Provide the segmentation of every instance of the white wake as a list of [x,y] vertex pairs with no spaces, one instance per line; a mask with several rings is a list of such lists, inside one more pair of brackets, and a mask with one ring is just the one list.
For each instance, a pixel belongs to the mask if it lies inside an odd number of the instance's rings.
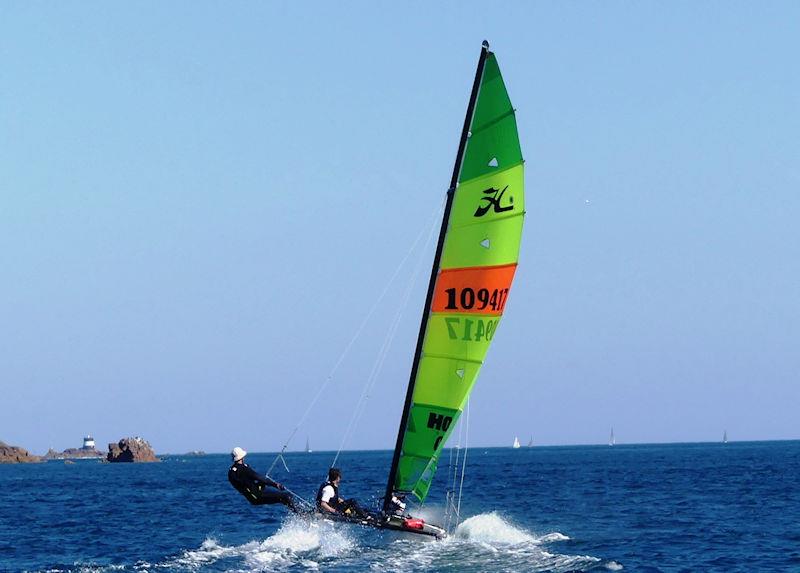
[[591,556],[569,555],[548,551],[545,546],[557,542],[568,541],[570,537],[558,532],[535,534],[511,523],[495,512],[472,516],[462,522],[451,536],[441,541],[426,543],[418,539],[396,540],[369,564],[373,571],[405,572],[412,571],[489,571],[513,573],[531,571],[563,572],[605,568],[599,559]]
[[470,517],[462,522],[456,529],[454,536],[459,539],[477,541],[492,544],[506,544],[539,543],[546,542],[545,537],[552,541],[568,540],[569,538],[559,533],[555,533],[539,538],[527,532],[512,525],[506,521],[495,512]]
[[216,538],[207,538],[198,549],[185,551],[180,555],[156,566],[162,570],[173,571],[200,571],[213,564],[213,570],[238,571],[279,571],[294,567],[312,570],[318,569],[320,560],[335,560],[338,555],[351,555],[356,547],[354,539],[345,528],[336,527],[331,522],[311,520],[290,516],[274,534],[261,541],[252,541],[241,545],[229,546],[221,545]]
[[462,522],[451,536],[441,541],[417,535],[375,531],[371,529],[319,520],[289,517],[274,534],[261,541],[256,540],[240,545],[227,546],[209,537],[197,549],[184,551],[179,555],[156,565],[141,563],[142,567],[132,567],[137,573],[174,572],[202,573],[206,571],[240,573],[283,571],[325,571],[330,569],[403,573],[437,571],[554,572],[623,569],[616,562],[604,562],[592,556],[562,554],[551,548],[551,544],[570,540],[567,536],[557,532],[535,533],[513,524],[496,512],[474,516]]

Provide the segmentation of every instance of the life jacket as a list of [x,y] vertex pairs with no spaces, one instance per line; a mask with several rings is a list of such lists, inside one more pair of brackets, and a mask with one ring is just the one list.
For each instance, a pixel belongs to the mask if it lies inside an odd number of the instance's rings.
[[334,497],[328,502],[332,507],[336,508],[338,504],[339,495],[338,491],[338,487],[331,482],[326,480],[319,488],[316,497],[316,505],[318,509],[321,509],[323,491],[326,486],[331,486],[334,491]]

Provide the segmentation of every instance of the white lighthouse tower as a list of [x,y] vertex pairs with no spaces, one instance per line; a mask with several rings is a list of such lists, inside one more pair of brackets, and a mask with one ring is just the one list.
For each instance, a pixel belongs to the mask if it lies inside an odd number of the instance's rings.
[[94,438],[90,435],[89,435],[83,438],[83,444],[82,449],[85,450],[94,450],[95,448],[95,443]]

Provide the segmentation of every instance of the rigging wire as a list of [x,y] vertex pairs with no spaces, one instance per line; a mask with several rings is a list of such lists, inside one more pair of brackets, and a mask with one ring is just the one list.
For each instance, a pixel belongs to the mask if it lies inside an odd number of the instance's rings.
[[[460,454],[464,425],[464,419],[460,418],[458,422],[458,438],[456,447],[450,449],[450,462],[448,468],[448,481],[452,472],[452,482],[446,494],[445,515],[446,523],[446,527],[450,532],[450,525],[456,506],[454,501],[458,475]],[[455,461],[453,461],[453,449],[455,449]]]
[[[306,409],[284,442],[280,451],[276,456],[266,473],[268,477],[278,461],[282,461],[288,471],[283,455],[294,437],[302,426],[327,387],[334,377],[339,368],[377,309],[408,260],[416,249],[426,230],[431,225],[425,225],[419,232],[408,251],[398,265],[377,299],[373,304],[323,382],[320,386]],[[434,212],[433,221],[441,218],[442,203],[439,209]]]
[[[451,490],[448,486],[445,493],[445,502],[444,525],[445,529],[449,532],[450,530],[449,526],[450,520]],[[449,449],[448,474],[448,480],[451,471],[453,467],[453,454],[454,446]],[[460,426],[460,420],[459,423]]]
[[363,389],[343,436],[338,449],[331,464],[331,468],[335,466],[339,456],[351,434],[355,428],[364,410],[371,390],[377,379],[377,375],[381,370],[390,346],[396,332],[400,314],[399,312],[393,321],[381,347]]
[[458,496],[458,504],[456,510],[457,520],[456,527],[460,522],[460,513],[462,496],[468,449],[469,431],[470,403],[469,399],[467,401],[465,427],[465,446],[462,464],[461,478]]
[[305,506],[309,509],[314,509],[316,505],[311,502],[290,489],[284,486],[283,489],[290,494],[299,501]]
[[360,396],[341,441],[338,449],[331,464],[331,467],[335,466],[339,456],[354,429],[357,425],[364,410],[371,391],[382,368],[395,334],[401,313],[398,313],[392,323],[385,339],[373,365]]
[[[351,436],[366,409],[366,405],[372,391],[379,377],[395,336],[401,323],[404,312],[408,306],[409,301],[422,269],[423,257],[419,257],[405,291],[400,304],[391,324],[371,371],[368,377],[335,456],[331,464],[334,467],[347,441]],[[425,248],[429,245],[436,229],[436,223],[440,217],[438,211],[433,218],[430,227],[427,240],[425,242]]]

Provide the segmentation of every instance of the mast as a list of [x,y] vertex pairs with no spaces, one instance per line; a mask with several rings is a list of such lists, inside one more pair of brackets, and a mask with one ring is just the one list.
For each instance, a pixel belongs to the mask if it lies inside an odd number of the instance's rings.
[[489,52],[489,41],[483,40],[482,47],[462,131],[450,184],[447,194],[446,202],[424,307],[404,405],[400,422],[382,509],[386,511],[390,505],[404,436],[412,400],[414,388],[422,351],[429,315],[443,250],[445,236],[461,169],[462,162],[482,78],[485,62]]

